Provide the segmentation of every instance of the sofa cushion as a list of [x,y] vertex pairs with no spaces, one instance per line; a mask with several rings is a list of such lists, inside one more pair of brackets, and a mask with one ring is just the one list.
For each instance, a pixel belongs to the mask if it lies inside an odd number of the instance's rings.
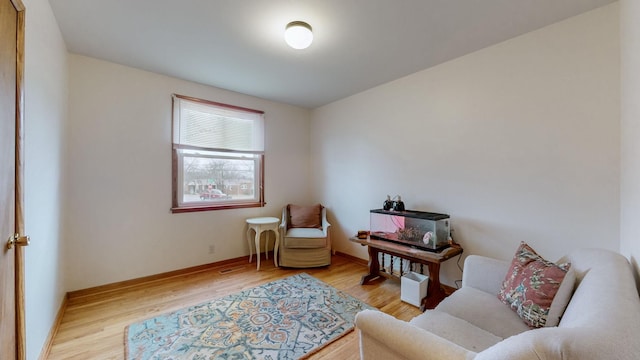
[[[526,243],[522,242],[515,253],[508,272],[505,277],[501,290],[498,294],[498,298],[504,303],[510,306],[523,320],[526,324],[532,327],[540,327],[545,326],[552,303],[570,267],[570,263],[558,264],[545,260],[540,256]],[[556,307],[553,312],[554,317],[549,324],[556,326],[561,315]],[[563,296],[564,304],[556,305],[560,308],[566,307],[569,297]],[[573,282],[569,287],[573,289]]]
[[484,350],[503,340],[503,339],[466,321],[441,311],[435,310],[427,310],[421,315],[416,317],[410,321],[410,324],[426,330],[474,352],[479,352]]
[[505,338],[531,329],[518,317],[518,315],[507,307],[496,298],[495,294],[490,294],[472,287],[462,287],[443,300],[435,309],[439,311],[444,312],[464,320],[501,338]]
[[290,228],[318,228],[322,227],[322,220],[321,216],[322,212],[322,205],[318,204],[311,206],[301,206],[290,204],[289,203],[288,208],[289,217],[288,222]]

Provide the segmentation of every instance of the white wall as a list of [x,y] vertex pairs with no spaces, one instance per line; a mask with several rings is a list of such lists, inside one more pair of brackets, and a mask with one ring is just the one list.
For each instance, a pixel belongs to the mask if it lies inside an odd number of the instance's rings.
[[637,286],[640,286],[640,220],[640,167],[640,118],[640,0],[620,0],[621,45],[621,128],[622,134],[621,165],[621,252],[628,256],[635,269]]
[[[70,116],[67,226],[67,270],[68,290],[75,290],[194,266],[247,255],[249,250],[245,237],[245,218],[257,216],[280,216],[282,206],[289,202],[306,203],[310,198],[309,175],[309,110],[285,105],[77,55],[70,55]],[[266,126],[265,189],[266,207],[176,214],[170,213],[171,201],[171,93],[176,93],[265,111]],[[215,245],[215,254],[208,254],[209,245]]]
[[37,359],[56,317],[66,290],[64,282],[63,265],[64,256],[62,219],[64,196],[65,137],[67,117],[67,51],[47,0],[23,0],[26,7],[25,66],[25,200],[25,231],[31,238],[31,245],[25,249],[26,342],[28,359]]
[[[520,241],[527,241],[544,256],[554,260],[575,247],[594,246],[619,250],[619,157],[620,135],[619,112],[619,60],[618,5],[613,4],[524,35],[319,108],[312,112],[311,141],[313,188],[318,199],[331,208],[336,250],[367,258],[366,249],[347,240],[359,229],[369,229],[369,209],[380,208],[386,195],[401,194],[408,209],[447,213],[451,215],[456,239],[470,253],[510,259]],[[450,284],[461,277],[454,260],[443,264],[442,281]]]

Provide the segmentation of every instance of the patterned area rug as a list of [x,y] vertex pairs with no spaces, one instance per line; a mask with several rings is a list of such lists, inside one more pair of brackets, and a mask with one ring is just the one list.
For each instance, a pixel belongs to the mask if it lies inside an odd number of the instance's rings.
[[372,307],[349,295],[338,290],[307,274],[302,273],[205,303],[129,325],[126,332],[126,360],[164,360],[263,359],[268,360],[304,358],[353,330],[355,314],[364,309],[372,309]]

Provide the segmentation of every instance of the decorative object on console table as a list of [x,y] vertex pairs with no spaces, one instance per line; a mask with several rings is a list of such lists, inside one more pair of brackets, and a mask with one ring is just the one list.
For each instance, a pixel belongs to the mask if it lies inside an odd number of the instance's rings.
[[360,283],[364,285],[382,276],[389,276],[380,270],[379,255],[381,253],[409,260],[411,263],[415,263],[427,265],[429,273],[429,283],[426,297],[422,299],[420,307],[421,311],[434,308],[443,299],[447,296],[441,285],[439,277],[440,263],[458,255],[462,254],[463,250],[461,246],[451,247],[439,252],[426,251],[398,243],[373,238],[361,239],[353,236],[350,241],[361,244],[363,246],[368,246],[369,260],[369,273],[363,276]]
[[397,200],[393,202],[393,210],[396,211],[405,211],[405,207],[400,195],[398,195],[396,196]]
[[393,208],[393,204],[394,204],[392,200],[391,199],[390,195],[387,195],[387,197],[385,201],[383,203],[383,209],[387,211],[391,210]]

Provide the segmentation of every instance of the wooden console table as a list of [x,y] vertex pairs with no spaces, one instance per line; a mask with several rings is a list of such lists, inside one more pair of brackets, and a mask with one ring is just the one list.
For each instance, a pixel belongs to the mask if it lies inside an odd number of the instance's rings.
[[435,307],[440,301],[446,297],[444,290],[442,289],[439,277],[440,263],[462,253],[463,249],[459,246],[446,248],[440,252],[431,252],[388,241],[369,238],[361,239],[353,236],[350,241],[361,244],[363,246],[368,246],[369,260],[369,273],[363,276],[360,283],[363,285],[383,275],[380,270],[379,258],[378,254],[381,253],[387,254],[408,260],[413,263],[423,264],[428,266],[429,274],[429,282],[427,292],[427,297],[423,298],[421,302],[421,311]]

